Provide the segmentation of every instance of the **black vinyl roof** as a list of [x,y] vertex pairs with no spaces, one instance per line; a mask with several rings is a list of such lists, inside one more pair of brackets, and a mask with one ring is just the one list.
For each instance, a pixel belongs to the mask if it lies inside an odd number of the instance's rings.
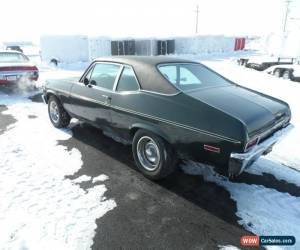
[[100,62],[110,62],[124,64],[132,66],[135,72],[139,82],[142,89],[146,90],[160,93],[165,94],[175,94],[180,91],[168,81],[157,69],[157,65],[161,64],[174,63],[198,63],[193,61],[182,59],[174,57],[158,56],[115,56],[111,57],[98,58],[93,61]]

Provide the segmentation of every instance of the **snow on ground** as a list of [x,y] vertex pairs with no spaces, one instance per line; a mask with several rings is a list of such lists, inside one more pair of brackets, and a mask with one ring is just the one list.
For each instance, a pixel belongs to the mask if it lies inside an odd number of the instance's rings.
[[[228,190],[232,199],[236,201],[237,207],[237,216],[241,218],[239,222],[244,228],[259,236],[266,235],[294,235],[298,240],[300,237],[300,198],[292,196],[286,193],[281,193],[276,190],[267,188],[259,185],[240,183],[236,183],[229,181],[227,177],[220,176],[215,172],[211,166],[192,162],[188,162],[181,166],[185,173],[193,175],[199,175],[203,176],[204,180],[211,182],[223,187]],[[292,247],[288,249],[299,249],[299,243]]]
[[108,180],[108,176],[107,176],[103,174],[102,174],[98,176],[93,178],[92,181],[92,183],[101,182]]
[[219,248],[219,250],[240,250],[240,249],[234,246],[230,245],[220,245]]
[[[98,183],[92,188],[85,190],[81,189],[78,184],[83,181],[90,180],[87,176],[80,176],[75,182],[65,178],[66,175],[72,175],[82,167],[81,153],[74,147],[70,152],[63,146],[56,145],[58,140],[68,140],[72,135],[71,131],[55,129],[48,120],[47,106],[39,103],[34,103],[23,97],[15,95],[5,95],[0,92],[0,104],[8,105],[5,114],[13,115],[17,121],[8,128],[0,137],[0,175],[2,176],[0,184],[0,249],[28,249],[32,250],[49,249],[90,249],[96,226],[95,220],[114,208],[116,204],[114,200],[105,198],[106,186],[102,183]],[[108,179],[108,176],[101,176],[100,180]],[[31,115],[36,115],[36,119],[30,119]]]

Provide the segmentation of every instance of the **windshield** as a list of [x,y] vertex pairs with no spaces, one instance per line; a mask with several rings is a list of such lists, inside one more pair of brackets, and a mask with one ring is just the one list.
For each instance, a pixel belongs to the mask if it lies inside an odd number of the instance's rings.
[[29,60],[22,54],[18,53],[4,52],[5,53],[0,53],[0,62],[24,62]]
[[202,88],[231,85],[231,82],[230,82],[211,70],[204,66],[200,64],[192,63],[188,63],[180,64],[174,63],[172,64],[167,64],[159,65],[158,68],[159,70],[168,81],[174,85],[179,89],[185,91]]

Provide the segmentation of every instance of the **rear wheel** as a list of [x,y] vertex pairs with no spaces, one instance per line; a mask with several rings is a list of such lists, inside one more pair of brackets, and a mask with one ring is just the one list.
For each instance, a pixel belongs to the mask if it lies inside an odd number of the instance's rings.
[[49,117],[53,125],[58,128],[62,128],[67,127],[70,123],[71,118],[69,114],[66,112],[58,98],[53,95],[51,95],[48,102],[48,109]]
[[290,71],[289,70],[285,70],[282,76],[283,79],[290,79]]
[[151,132],[141,129],[136,132],[134,136],[132,147],[134,159],[136,164],[138,168],[144,175],[150,179],[156,180],[161,179],[171,174],[176,168],[177,159],[176,155],[170,145],[164,140],[160,137],[156,135]]

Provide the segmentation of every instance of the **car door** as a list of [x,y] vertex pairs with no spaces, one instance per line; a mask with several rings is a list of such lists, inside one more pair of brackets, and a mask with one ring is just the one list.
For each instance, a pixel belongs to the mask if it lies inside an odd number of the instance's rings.
[[113,63],[109,63],[95,62],[77,84],[74,84],[71,91],[72,113],[76,116],[81,119],[87,120],[95,125],[100,127],[104,127],[110,125],[111,121],[110,112],[110,105],[112,92],[114,88],[116,82],[121,71],[121,65]]
[[139,109],[136,107],[143,105],[144,100],[142,95],[141,97],[140,87],[134,71],[131,66],[127,65],[123,67],[123,70],[120,76],[114,92],[112,94],[111,104],[112,106],[111,113],[112,121],[112,125],[114,129],[121,137],[125,138],[128,134],[128,130],[131,124],[135,123],[136,119],[132,112]]

